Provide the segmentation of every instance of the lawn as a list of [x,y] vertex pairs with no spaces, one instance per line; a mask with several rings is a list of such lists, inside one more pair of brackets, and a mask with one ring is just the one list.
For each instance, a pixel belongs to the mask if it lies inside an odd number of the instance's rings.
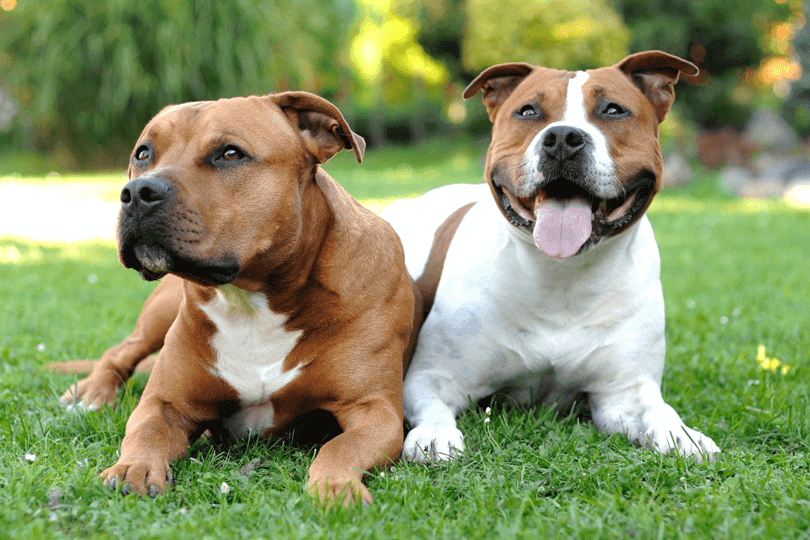
[[[174,464],[175,485],[168,494],[153,500],[119,496],[104,489],[96,475],[115,461],[125,423],[145,384],[145,375],[135,376],[120,394],[116,408],[95,413],[67,413],[55,400],[73,378],[43,372],[45,362],[98,356],[130,332],[141,305],[153,287],[117,264],[113,245],[101,243],[47,244],[5,237],[0,246],[0,538],[404,538],[488,539],[493,538],[810,538],[810,331],[810,262],[810,212],[791,209],[779,202],[732,200],[722,196],[708,176],[690,188],[660,194],[649,212],[661,250],[667,314],[668,350],[663,392],[687,423],[712,437],[723,450],[716,463],[700,465],[678,457],[664,457],[593,429],[586,412],[559,419],[540,407],[495,407],[487,424],[483,409],[470,409],[459,420],[472,452],[456,462],[427,467],[401,463],[388,471],[371,473],[367,483],[376,503],[371,508],[324,511],[304,492],[305,476],[318,445],[251,441],[222,449],[202,440],[194,445],[189,458]],[[480,180],[483,145],[442,146],[435,143],[415,150],[397,149],[370,153],[360,167],[345,153],[327,168],[355,197],[377,209],[396,196],[411,196],[442,183]]]

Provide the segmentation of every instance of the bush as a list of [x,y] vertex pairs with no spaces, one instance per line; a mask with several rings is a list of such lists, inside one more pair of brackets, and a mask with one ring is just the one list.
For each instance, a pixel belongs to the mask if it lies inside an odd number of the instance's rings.
[[762,33],[774,22],[787,20],[792,8],[789,2],[762,2],[758,0],[739,0],[731,4],[725,0],[669,0],[665,1],[631,0],[616,1],[616,7],[631,31],[632,39],[630,45],[632,51],[659,49],[683,57],[697,64],[702,72],[695,84],[679,86],[677,103],[683,114],[703,127],[714,128],[729,124],[741,126],[747,119],[749,113],[748,106],[735,100],[733,90],[739,83],[743,70],[758,66],[766,54]]
[[116,151],[131,146],[144,124],[166,104],[268,92],[290,88],[314,90],[327,95],[336,91],[342,77],[335,58],[354,16],[352,0],[323,3],[316,0],[260,0],[133,3],[127,0],[111,0],[104,2],[66,2],[59,0],[43,0],[36,2],[21,2],[15,10],[0,16],[0,35],[4,36],[0,64],[6,74],[1,82],[21,104],[21,114],[30,119],[37,148],[49,152],[62,145],[85,165],[99,148]]

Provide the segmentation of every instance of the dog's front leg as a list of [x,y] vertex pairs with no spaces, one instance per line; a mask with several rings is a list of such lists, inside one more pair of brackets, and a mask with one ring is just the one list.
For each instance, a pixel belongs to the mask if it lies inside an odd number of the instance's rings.
[[100,474],[106,485],[125,494],[132,492],[137,494],[154,496],[165,491],[168,483],[172,481],[170,462],[186,455],[191,435],[198,430],[198,424],[186,416],[172,404],[164,402],[156,397],[142,399],[128,420],[125,437],[122,443],[120,458],[116,464]]
[[711,438],[686,426],[676,411],[663,400],[658,383],[648,378],[641,377],[619,389],[615,389],[605,392],[593,392],[588,395],[594,422],[598,429],[611,433],[623,433],[632,441],[665,454],[675,451],[684,456],[694,455],[698,463],[715,460],[713,455],[721,451]]
[[[419,371],[418,367],[412,366],[407,375],[404,386],[404,403],[406,419],[411,426],[403,446],[403,458],[410,462],[424,463],[428,461],[443,461],[457,458],[464,450],[463,433],[457,428],[456,416],[468,403],[469,398],[452,377],[429,371]],[[449,405],[445,400],[455,400]]]
[[[152,496],[163,492],[172,479],[170,462],[187,455],[188,448],[194,437],[198,436],[207,424],[218,419],[217,403],[227,400],[226,386],[204,369],[189,369],[188,357],[178,358],[172,355],[170,346],[168,351],[164,348],[137,406],[128,419],[118,462],[101,473],[106,485],[125,494],[132,492],[142,495],[148,494]],[[207,389],[202,394],[199,389]]]
[[376,467],[391,465],[399,456],[402,446],[403,433],[401,413],[388,397],[373,396],[360,402],[349,404],[341,404],[333,408],[329,408],[343,430],[342,434],[327,442],[318,453],[309,470],[308,490],[326,505],[336,500],[347,506],[359,500],[365,505],[372,503],[370,492],[362,483],[364,474]]

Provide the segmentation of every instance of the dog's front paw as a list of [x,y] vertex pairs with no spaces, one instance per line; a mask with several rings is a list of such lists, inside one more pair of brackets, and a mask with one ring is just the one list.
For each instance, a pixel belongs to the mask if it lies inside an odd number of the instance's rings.
[[710,437],[689,428],[681,424],[669,427],[663,426],[651,426],[644,435],[644,440],[640,441],[642,445],[660,452],[666,455],[673,451],[683,456],[695,456],[696,462],[701,464],[704,460],[713,463],[716,454],[722,452]]
[[67,390],[60,398],[61,403],[67,405],[68,410],[72,410],[75,408],[82,408],[93,411],[99,410],[104,405],[113,406],[115,401],[116,391],[122,382],[120,377],[112,372],[108,372],[105,377],[94,376],[92,375],[73,384]]
[[404,442],[402,456],[405,460],[417,463],[424,463],[430,461],[445,461],[457,458],[464,452],[463,434],[455,427],[439,427],[431,425],[421,425],[410,430]]
[[334,503],[342,504],[345,508],[361,502],[364,507],[369,506],[373,501],[371,494],[363,483],[354,476],[347,476],[343,477],[336,475],[325,477],[311,477],[308,481],[307,487],[310,494],[318,498],[320,504],[328,507]]
[[147,495],[154,497],[165,492],[167,485],[172,484],[172,472],[168,465],[149,465],[145,463],[137,463],[125,464],[120,461],[100,474],[100,478],[104,479],[104,485],[114,491],[118,491],[124,495],[134,493],[140,496]]

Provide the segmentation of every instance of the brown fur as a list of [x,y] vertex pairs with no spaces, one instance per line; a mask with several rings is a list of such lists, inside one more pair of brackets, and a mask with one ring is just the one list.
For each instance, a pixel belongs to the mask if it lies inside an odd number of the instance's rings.
[[427,262],[422,274],[416,281],[416,285],[420,292],[422,312],[419,326],[431,310],[443,268],[449,246],[462,220],[475,203],[468,203],[452,213],[436,231]]
[[[269,398],[275,411],[274,430],[317,408],[333,414],[343,432],[323,446],[311,466],[308,487],[324,501],[372,500],[361,480],[365,471],[391,463],[401,451],[403,354],[411,332],[413,296],[399,239],[386,222],[358,204],[319,165],[341,149],[353,147],[359,162],[365,143],[352,133],[335,107],[319,97],[299,92],[182,105],[165,109],[148,124],[135,147],[151,143],[155,157],[148,165],[133,160],[128,176],[135,178],[156,170],[171,184],[177,196],[168,221],[186,225],[166,227],[164,242],[205,262],[235,257],[241,265],[233,286],[266,295],[271,311],[287,316],[285,330],[302,332],[283,368],[303,367],[300,375]],[[190,442],[206,429],[219,430],[222,418],[240,406],[238,394],[228,383],[211,373],[217,359],[209,341],[217,330],[199,306],[213,299],[217,289],[192,273],[165,277],[147,301],[132,335],[94,364],[91,375],[63,394],[62,401],[112,405],[116,389],[149,353],[162,349],[140,401],[129,420],[118,463],[101,476],[142,494],[166,489],[170,461],[185,456]],[[213,147],[234,139],[252,158],[248,165],[218,169],[205,162]],[[121,262],[129,260],[120,241]]]

